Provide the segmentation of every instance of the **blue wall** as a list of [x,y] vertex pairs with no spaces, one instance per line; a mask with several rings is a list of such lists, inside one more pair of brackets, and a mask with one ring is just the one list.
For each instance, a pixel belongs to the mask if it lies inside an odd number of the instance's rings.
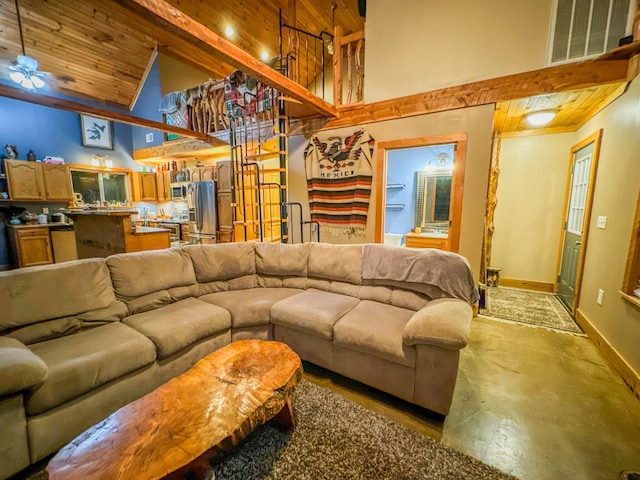
[[[163,123],[162,113],[158,112],[158,108],[161,96],[160,80],[158,62],[158,57],[156,57],[135,105],[131,113],[135,116]],[[140,127],[132,127],[133,149],[136,150],[162,144],[164,137],[164,132]],[[153,142],[147,143],[145,138],[147,133],[153,133]]]
[[416,180],[415,173],[424,169],[429,161],[433,161],[439,153],[447,153],[451,159],[454,155],[454,144],[411,148],[389,150],[387,154],[387,174],[386,185],[404,184],[406,188],[386,188],[386,204],[404,205],[403,209],[386,208],[384,233],[394,233],[405,234],[413,230],[415,217]]

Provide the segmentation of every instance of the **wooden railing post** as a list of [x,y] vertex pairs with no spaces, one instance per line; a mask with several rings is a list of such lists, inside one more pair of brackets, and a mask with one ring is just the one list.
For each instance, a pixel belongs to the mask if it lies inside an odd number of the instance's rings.
[[342,50],[342,41],[343,31],[341,26],[336,26],[334,30],[333,74],[333,104],[336,106],[342,105],[342,79],[343,73]]

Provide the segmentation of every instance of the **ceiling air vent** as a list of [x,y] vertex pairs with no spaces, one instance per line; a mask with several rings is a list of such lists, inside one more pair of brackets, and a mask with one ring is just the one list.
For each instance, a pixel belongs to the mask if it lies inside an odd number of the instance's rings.
[[552,25],[552,36],[550,56],[550,64],[560,63],[579,60],[600,55],[618,46],[618,42],[631,30],[631,0],[557,0],[555,13]]

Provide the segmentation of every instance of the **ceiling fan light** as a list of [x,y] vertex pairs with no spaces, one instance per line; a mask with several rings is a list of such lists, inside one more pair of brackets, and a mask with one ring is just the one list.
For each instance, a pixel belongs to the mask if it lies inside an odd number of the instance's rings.
[[25,79],[25,76],[23,72],[19,71],[11,71],[9,75],[12,81],[19,84]]
[[33,75],[35,76],[31,76],[31,80],[35,88],[43,88],[45,84],[45,83],[39,76]]
[[555,118],[556,114],[554,111],[536,111],[538,112],[533,112],[527,115],[526,119],[528,123],[534,126],[543,126],[549,123]]
[[32,90],[34,89],[34,85],[32,80],[31,77],[25,77],[20,84],[25,88]]
[[18,55],[17,58],[17,63],[20,65],[24,66],[26,69],[31,70],[38,70],[38,62],[35,58],[25,55]]

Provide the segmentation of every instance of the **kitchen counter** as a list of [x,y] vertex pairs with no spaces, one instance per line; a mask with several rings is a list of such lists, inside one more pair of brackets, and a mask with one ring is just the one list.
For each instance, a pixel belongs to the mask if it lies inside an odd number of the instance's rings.
[[62,226],[71,225],[65,222],[48,222],[50,223],[42,224],[38,223],[34,224],[21,224],[17,225],[7,224],[7,228],[8,227],[16,229],[35,228],[46,228]]
[[146,234],[161,232],[170,232],[170,230],[166,228],[152,227],[140,226],[136,226],[132,231],[131,233],[135,235]]
[[85,209],[81,210],[77,209],[62,210],[61,212],[71,217],[76,216],[85,216],[89,215],[100,216],[130,216],[133,214],[139,214],[138,210],[131,208],[125,209]]

